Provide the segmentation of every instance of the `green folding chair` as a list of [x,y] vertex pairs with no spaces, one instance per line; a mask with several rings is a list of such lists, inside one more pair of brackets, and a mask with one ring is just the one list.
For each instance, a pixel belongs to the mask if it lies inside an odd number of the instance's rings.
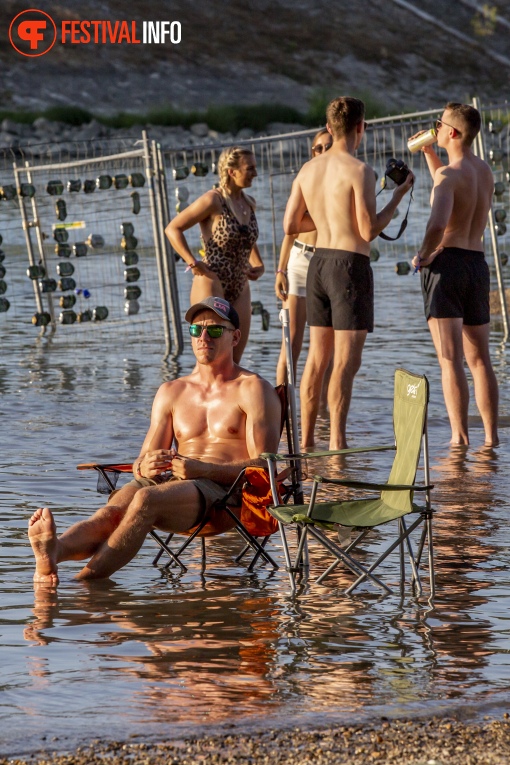
[[[366,580],[390,594],[392,589],[374,573],[397,547],[400,552],[400,582],[402,591],[405,583],[405,549],[408,554],[412,575],[412,584],[418,595],[424,594],[419,572],[425,546],[428,552],[428,563],[431,598],[435,593],[432,528],[433,510],[431,504],[427,431],[427,410],[429,395],[428,379],[399,368],[395,374],[393,417],[395,444],[333,451],[286,455],[278,454],[263,454],[268,463],[271,485],[275,487],[276,465],[281,460],[330,456],[337,454],[353,455],[365,452],[392,449],[396,451],[388,483],[375,483],[314,475],[309,504],[284,506],[276,502],[267,509],[278,521],[287,566],[293,591],[296,591],[296,576],[308,571],[307,535],[311,536],[335,557],[335,561],[316,580],[321,583],[340,562],[355,574],[355,580],[344,592],[349,595]],[[395,521],[395,536],[389,546],[369,565],[356,558],[360,544],[374,527]],[[378,496],[344,501],[337,500],[319,501],[318,496],[319,486],[344,486],[352,490],[370,490],[379,492]],[[326,533],[343,527],[356,528],[358,532],[356,538],[344,548]],[[293,526],[299,530],[297,548],[293,564],[284,528]],[[424,465],[424,485],[415,483],[422,445]],[[410,535],[421,526],[421,533],[415,554]],[[414,503],[414,492],[424,492],[425,504],[421,507]]]

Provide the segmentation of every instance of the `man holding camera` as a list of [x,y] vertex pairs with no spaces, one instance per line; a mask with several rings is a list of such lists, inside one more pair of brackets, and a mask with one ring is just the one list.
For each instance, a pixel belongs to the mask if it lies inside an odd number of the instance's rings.
[[445,167],[431,145],[423,148],[433,180],[432,207],[423,242],[412,264],[420,269],[426,316],[441,368],[443,391],[452,431],[452,444],[468,444],[468,415],[469,391],[464,366],[464,357],[473,377],[476,400],[485,429],[485,445],[492,446],[499,444],[497,428],[498,410],[498,385],[491,363],[489,349],[490,314],[489,303],[490,276],[483,250],[483,236],[492,200],[494,185],[493,174],[486,163],[474,155],[471,146],[480,129],[481,119],[479,112],[470,105],[451,102],[447,104],[442,116],[437,122],[437,145],[447,151],[448,163]]
[[307,314],[310,327],[310,346],[300,389],[301,403],[302,442],[304,448],[313,447],[315,427],[324,373],[333,356],[333,369],[328,390],[328,401],[331,422],[330,435],[330,449],[346,449],[346,424],[354,378],[359,368],[367,332],[373,332],[373,280],[369,257],[370,243],[390,222],[401,199],[412,187],[414,176],[409,172],[405,179],[394,191],[391,200],[381,212],[376,212],[375,173],[369,166],[355,157],[366,128],[364,103],[356,98],[339,97],[327,106],[327,128],[334,140],[331,149],[303,166],[293,184],[284,219],[285,234],[291,235],[317,229],[316,249],[309,266],[307,281]]

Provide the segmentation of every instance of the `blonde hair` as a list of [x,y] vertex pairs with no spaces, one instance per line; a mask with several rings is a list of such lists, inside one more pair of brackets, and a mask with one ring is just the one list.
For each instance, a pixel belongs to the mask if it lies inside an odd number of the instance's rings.
[[243,156],[249,156],[253,155],[253,151],[251,149],[239,146],[232,146],[223,150],[220,155],[218,161],[218,167],[219,183],[220,189],[225,189],[227,186],[229,175],[228,170],[232,168],[237,169]]

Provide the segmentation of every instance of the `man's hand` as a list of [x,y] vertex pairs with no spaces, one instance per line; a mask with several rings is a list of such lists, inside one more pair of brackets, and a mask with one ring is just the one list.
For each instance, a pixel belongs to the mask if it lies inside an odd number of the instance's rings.
[[412,259],[412,264],[416,271],[420,271],[422,267],[426,267],[430,266],[434,259],[443,251],[444,247],[440,246],[427,257],[423,258],[418,254]]
[[172,469],[172,463],[176,453],[174,449],[168,450],[164,449],[146,452],[142,459],[137,462],[137,473],[146,478],[154,478],[162,473]]
[[[419,149],[422,153],[430,155],[436,155],[435,149],[433,148],[433,144],[427,144],[429,145],[423,146]],[[408,138],[408,143],[409,143],[423,134],[430,131],[428,130],[421,130],[412,136]]]
[[206,478],[207,464],[199,460],[176,454],[172,461],[172,469],[173,475],[180,479]]
[[407,192],[410,191],[413,186],[415,179],[414,175],[410,170],[404,182],[395,188],[393,192],[393,197],[397,197],[399,200],[404,197]]

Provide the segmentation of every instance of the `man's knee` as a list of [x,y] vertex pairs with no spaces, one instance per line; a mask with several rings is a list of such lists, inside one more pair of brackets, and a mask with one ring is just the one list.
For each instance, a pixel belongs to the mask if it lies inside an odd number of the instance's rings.
[[145,520],[149,523],[153,522],[156,512],[155,502],[156,496],[155,497],[154,487],[149,486],[139,489],[131,501],[125,513],[127,515]]

